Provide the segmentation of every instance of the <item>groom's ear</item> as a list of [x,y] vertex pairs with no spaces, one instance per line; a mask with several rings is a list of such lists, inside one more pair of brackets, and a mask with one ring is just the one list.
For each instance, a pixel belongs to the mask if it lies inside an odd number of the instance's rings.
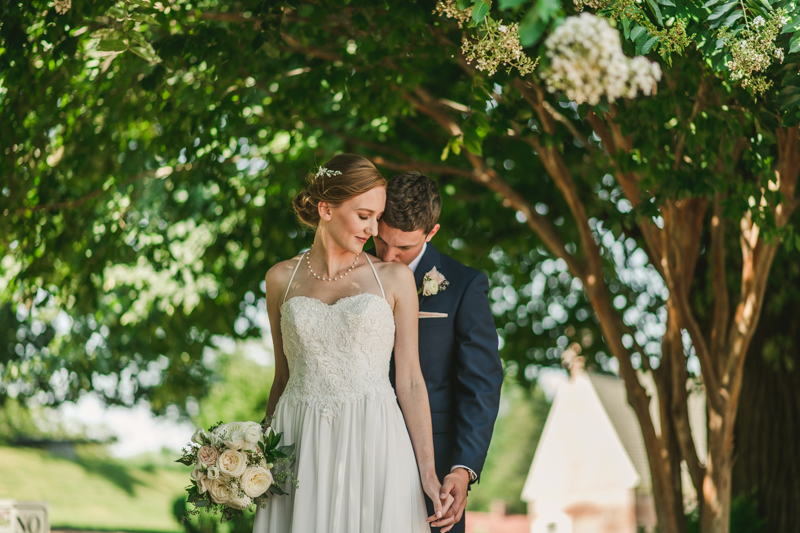
[[428,234],[426,237],[426,242],[430,242],[434,235],[438,232],[440,228],[440,224],[437,223],[433,228]]

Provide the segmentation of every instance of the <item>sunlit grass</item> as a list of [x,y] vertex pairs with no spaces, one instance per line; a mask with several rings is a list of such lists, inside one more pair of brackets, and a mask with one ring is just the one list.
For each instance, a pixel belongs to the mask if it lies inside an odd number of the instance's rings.
[[99,529],[112,529],[118,531],[146,531],[177,532],[183,530],[173,516],[173,504],[188,483],[188,472],[176,467],[166,467],[139,459],[129,464],[121,460],[83,453],[75,460],[65,459],[40,450],[21,448],[0,447],[0,499],[10,499],[49,502],[51,527]]

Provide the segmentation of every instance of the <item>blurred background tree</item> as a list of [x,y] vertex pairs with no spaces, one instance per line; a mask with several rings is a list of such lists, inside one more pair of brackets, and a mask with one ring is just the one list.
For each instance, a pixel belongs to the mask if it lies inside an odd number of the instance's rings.
[[[518,28],[522,44],[542,59],[542,74],[555,68],[545,41],[567,17],[588,6],[550,1],[448,2],[452,14],[466,13],[466,25],[433,14],[434,2],[390,2],[361,7],[331,3],[99,1],[5,3],[0,6],[0,121],[3,233],[0,240],[0,398],[53,405],[95,390],[109,403],[129,405],[146,398],[156,413],[173,406],[187,413],[209,392],[211,371],[202,354],[216,336],[240,338],[263,335],[263,272],[311,242],[287,209],[305,174],[338,150],[357,151],[370,157],[388,173],[413,168],[437,177],[446,199],[437,246],[490,274],[493,304],[509,375],[522,382],[535,379],[537,365],[557,365],[565,347],[577,343],[597,369],[622,373],[647,443],[662,528],[684,532],[679,464],[686,461],[701,499],[703,531],[727,531],[733,436],[748,344],[756,329],[772,261],[780,241],[793,248],[799,243],[790,223],[797,174],[798,50],[796,7],[781,0],[773,4],[696,2],[598,2],[587,5],[622,30],[624,52],[657,60],[665,76],[653,98],[580,103],[569,87],[550,95],[547,80],[509,70],[489,77],[459,45],[465,36],[474,46]],[[748,71],[748,88],[731,72],[731,43],[752,31],[756,15],[771,29],[779,17],[784,31],[768,40],[779,48],[763,73]],[[713,468],[697,463],[684,412],[686,378],[703,376],[711,412],[710,454]],[[659,386],[663,434],[656,434],[635,370],[652,371]],[[740,37],[720,38],[724,27]]]

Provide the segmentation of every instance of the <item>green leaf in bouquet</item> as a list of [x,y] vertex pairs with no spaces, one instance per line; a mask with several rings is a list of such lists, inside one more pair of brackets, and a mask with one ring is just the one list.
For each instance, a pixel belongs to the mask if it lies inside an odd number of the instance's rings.
[[278,447],[276,451],[279,451],[289,456],[293,455],[295,450],[296,445],[295,444],[291,444],[291,445],[282,446]]
[[279,496],[288,494],[288,493],[284,491],[281,487],[276,484],[272,484],[268,490],[271,493]]
[[210,500],[206,499],[202,499],[195,502],[195,506],[201,508],[206,507],[211,503]]

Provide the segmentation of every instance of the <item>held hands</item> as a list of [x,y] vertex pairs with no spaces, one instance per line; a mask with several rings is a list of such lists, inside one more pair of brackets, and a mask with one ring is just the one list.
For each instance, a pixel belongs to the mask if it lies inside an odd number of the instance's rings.
[[[470,477],[468,472],[462,468],[457,468],[446,476],[439,495],[440,502],[448,502],[442,516],[430,525],[442,528],[441,532],[446,533],[457,523],[461,520],[467,503],[467,494]],[[432,498],[435,506],[437,500]],[[429,517],[428,522],[432,521]]]
[[434,514],[426,519],[428,523],[438,520],[445,516],[448,512],[454,500],[449,494],[442,498],[443,489],[441,484],[435,474],[432,476],[428,476],[428,481],[423,481],[423,490],[433,503],[434,507]]

